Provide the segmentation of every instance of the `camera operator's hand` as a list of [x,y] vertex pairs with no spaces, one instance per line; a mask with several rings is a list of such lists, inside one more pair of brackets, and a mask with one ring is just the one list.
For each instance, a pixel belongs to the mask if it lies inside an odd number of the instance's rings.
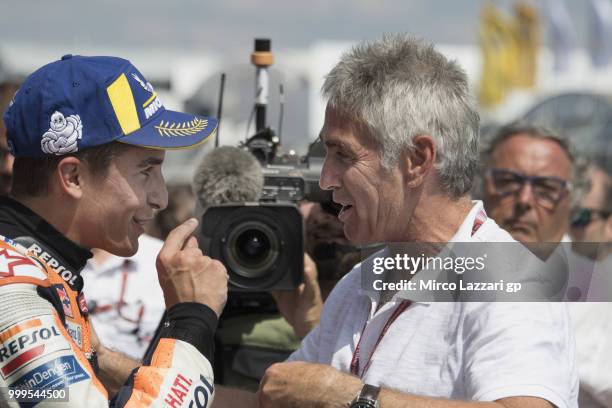
[[299,339],[303,338],[315,327],[319,324],[320,316],[323,303],[320,288],[317,279],[317,269],[313,260],[306,253],[304,256],[304,282],[299,287],[292,291],[272,291],[271,293],[276,302],[278,309],[285,319],[290,323]]
[[199,222],[193,218],[180,225],[170,232],[157,258],[156,263],[159,281],[164,294],[167,309],[178,303],[187,302],[195,302],[203,304],[209,307],[219,316],[224,308],[227,298],[227,291],[228,275],[226,269],[221,262],[204,255],[198,246],[197,239],[192,235]]

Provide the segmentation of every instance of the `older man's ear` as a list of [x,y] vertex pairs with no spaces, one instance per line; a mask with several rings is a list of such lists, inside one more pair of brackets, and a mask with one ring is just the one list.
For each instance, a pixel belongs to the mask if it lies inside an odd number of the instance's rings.
[[436,157],[436,145],[432,136],[427,134],[414,137],[413,142],[413,149],[405,152],[402,156],[403,173],[408,187],[412,188],[416,188],[421,186],[433,168]]

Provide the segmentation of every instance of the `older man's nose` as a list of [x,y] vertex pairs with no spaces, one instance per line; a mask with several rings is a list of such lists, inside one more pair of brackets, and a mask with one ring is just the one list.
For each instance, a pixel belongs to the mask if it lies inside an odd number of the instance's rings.
[[339,187],[340,179],[333,166],[331,162],[326,158],[324,162],[320,176],[319,184],[322,189],[327,190],[332,190]]

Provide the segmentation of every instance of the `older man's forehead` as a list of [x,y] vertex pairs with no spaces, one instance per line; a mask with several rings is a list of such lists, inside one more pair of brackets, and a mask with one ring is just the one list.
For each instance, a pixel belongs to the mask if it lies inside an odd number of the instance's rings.
[[356,120],[346,115],[330,113],[329,108],[326,113],[325,122],[319,134],[320,140],[328,147],[337,147],[350,148],[353,144],[358,144],[364,147],[373,148],[376,144],[369,132],[366,131],[365,126]]
[[350,126],[329,118],[327,115],[322,128],[319,134],[319,139],[327,146],[337,145],[341,143],[343,138],[342,135],[350,131]]
[[362,145],[352,132],[352,130],[340,127],[325,127],[320,131],[319,137],[323,143],[327,148],[337,148],[346,151],[352,151],[359,147],[354,145]]
[[323,144],[327,146],[336,145],[342,143],[342,139],[343,139],[342,135],[346,132],[346,129],[341,128],[334,126],[330,126],[326,123],[322,128],[319,134],[319,138]]
[[[534,138],[527,135],[519,134],[509,138],[498,145],[492,153],[490,163],[494,166],[504,166],[525,172],[531,175],[552,176],[560,176],[564,177],[568,176],[571,171],[572,164],[570,159],[559,144],[552,140],[540,138]],[[566,176],[557,172],[569,172]]]

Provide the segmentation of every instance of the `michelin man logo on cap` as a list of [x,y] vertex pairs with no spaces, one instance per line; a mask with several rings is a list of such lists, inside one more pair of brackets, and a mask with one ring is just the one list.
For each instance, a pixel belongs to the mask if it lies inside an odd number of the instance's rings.
[[82,131],[83,127],[79,115],[71,115],[66,118],[61,112],[56,111],[51,115],[50,124],[50,128],[43,134],[41,142],[41,148],[44,153],[49,154],[61,155],[69,153],[73,153],[78,151],[77,141],[82,138]]

